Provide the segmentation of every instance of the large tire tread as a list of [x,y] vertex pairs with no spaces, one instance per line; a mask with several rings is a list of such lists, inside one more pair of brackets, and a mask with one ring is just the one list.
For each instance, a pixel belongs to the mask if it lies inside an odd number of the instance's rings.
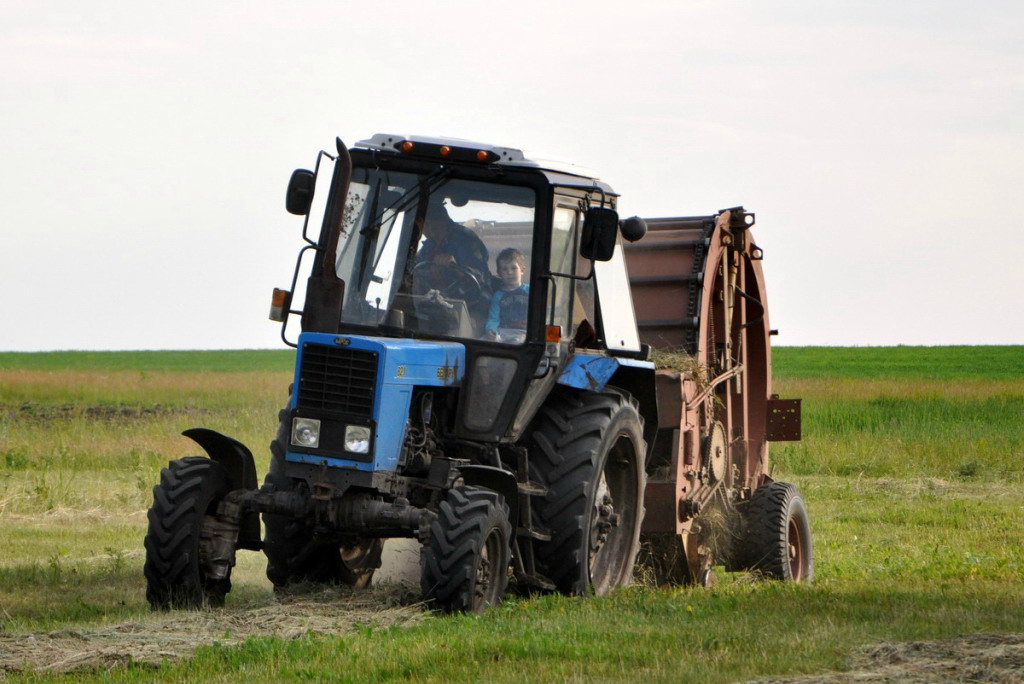
[[[508,507],[500,495],[488,489],[464,486],[450,490],[446,500],[440,504],[437,519],[432,523],[430,541],[423,551],[421,561],[423,565],[421,585],[424,597],[434,607],[447,612],[478,612],[500,601],[507,587],[512,529],[508,517]],[[497,536],[496,557],[488,557],[490,586],[482,597],[477,585],[479,564],[483,561],[481,556],[491,534]]]
[[[809,521],[801,494],[794,485],[783,482],[772,482],[757,489],[743,511],[746,528],[741,546],[741,565],[774,579],[809,583],[813,578],[813,551]],[[795,552],[800,562],[791,561],[791,554]]]
[[[598,393],[561,390],[554,392],[538,413],[531,436],[530,462],[531,478],[543,484],[548,490],[547,496],[534,500],[535,520],[552,534],[552,540],[536,544],[539,569],[553,581],[560,592],[568,594],[583,594],[589,591],[589,559],[585,557],[590,542],[584,536],[589,535],[591,498],[604,464],[605,455],[600,453],[606,441],[606,434],[618,415],[631,414],[628,418],[618,420],[636,421],[637,448],[639,492],[633,505],[641,507],[644,481],[643,462],[646,448],[642,439],[642,424],[635,400],[626,393],[609,391]],[[628,582],[639,546],[639,528],[643,510],[635,511],[635,527],[630,545],[628,567],[616,583]]]
[[144,573],[147,583],[146,597],[153,609],[220,607],[231,587],[230,578],[215,580],[206,577],[200,566],[199,550],[201,525],[205,515],[212,514],[216,504],[230,489],[230,483],[220,464],[205,457],[188,457],[170,462],[161,472],[161,482],[153,489],[154,501],[148,512],[149,527],[145,540],[146,558]]

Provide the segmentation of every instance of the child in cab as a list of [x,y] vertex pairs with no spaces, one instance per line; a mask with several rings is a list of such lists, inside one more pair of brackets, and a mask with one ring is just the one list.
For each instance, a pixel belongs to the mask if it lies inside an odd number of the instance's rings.
[[498,278],[501,282],[498,290],[493,295],[485,328],[485,338],[510,343],[522,343],[525,339],[527,323],[529,292],[529,283],[523,283],[525,271],[525,258],[522,252],[514,248],[508,248],[500,252],[496,260]]

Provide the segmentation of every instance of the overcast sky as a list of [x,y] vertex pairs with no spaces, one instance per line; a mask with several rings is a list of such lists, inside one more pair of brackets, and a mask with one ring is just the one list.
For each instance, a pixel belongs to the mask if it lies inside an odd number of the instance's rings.
[[770,314],[778,345],[1023,344],[1024,227],[1016,213],[1024,179],[1024,2],[1013,1],[869,0],[559,2],[552,0],[417,2],[191,2],[43,0],[0,7],[0,136],[4,159],[0,190],[0,350],[280,348],[279,325],[267,320],[272,287],[289,285],[302,222],[284,211],[284,191],[292,169],[311,166],[319,149],[332,150],[336,135],[350,144],[379,132],[454,136],[516,147],[536,156],[569,160],[595,170],[621,194],[620,213],[647,217],[705,214],[739,204],[757,213],[756,239],[763,248]]

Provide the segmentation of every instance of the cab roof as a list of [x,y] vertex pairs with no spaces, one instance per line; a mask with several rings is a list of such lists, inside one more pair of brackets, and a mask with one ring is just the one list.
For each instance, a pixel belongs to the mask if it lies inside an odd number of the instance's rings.
[[600,182],[595,172],[570,162],[548,159],[527,157],[521,149],[455,138],[378,133],[368,139],[357,141],[356,147],[385,153],[443,160],[480,162],[502,166],[530,168],[553,173],[557,178],[556,184],[578,187],[601,187],[607,192],[612,192],[607,184]]

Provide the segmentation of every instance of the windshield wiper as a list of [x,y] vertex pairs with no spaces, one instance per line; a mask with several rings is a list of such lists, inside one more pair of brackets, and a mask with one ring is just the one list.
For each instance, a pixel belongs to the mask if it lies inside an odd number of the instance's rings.
[[451,170],[446,167],[441,167],[407,190],[377,215],[376,206],[380,191],[375,193],[373,212],[376,216],[359,232],[364,236],[371,233],[378,233],[384,222],[384,218],[389,212],[398,213],[406,211],[417,204],[421,193],[425,192],[429,195],[436,191],[447,181],[451,174]]
[[357,297],[365,288],[367,279],[373,277],[370,267],[371,258],[375,251],[385,216],[392,212],[392,216],[415,207],[424,191],[429,196],[444,184],[451,175],[451,170],[442,166],[422,180],[416,183],[378,214],[377,207],[381,193],[381,187],[387,187],[387,176],[383,179],[378,179],[374,193],[371,214],[377,216],[359,232],[363,239],[360,248],[357,274],[357,287],[352,289],[353,297]]

